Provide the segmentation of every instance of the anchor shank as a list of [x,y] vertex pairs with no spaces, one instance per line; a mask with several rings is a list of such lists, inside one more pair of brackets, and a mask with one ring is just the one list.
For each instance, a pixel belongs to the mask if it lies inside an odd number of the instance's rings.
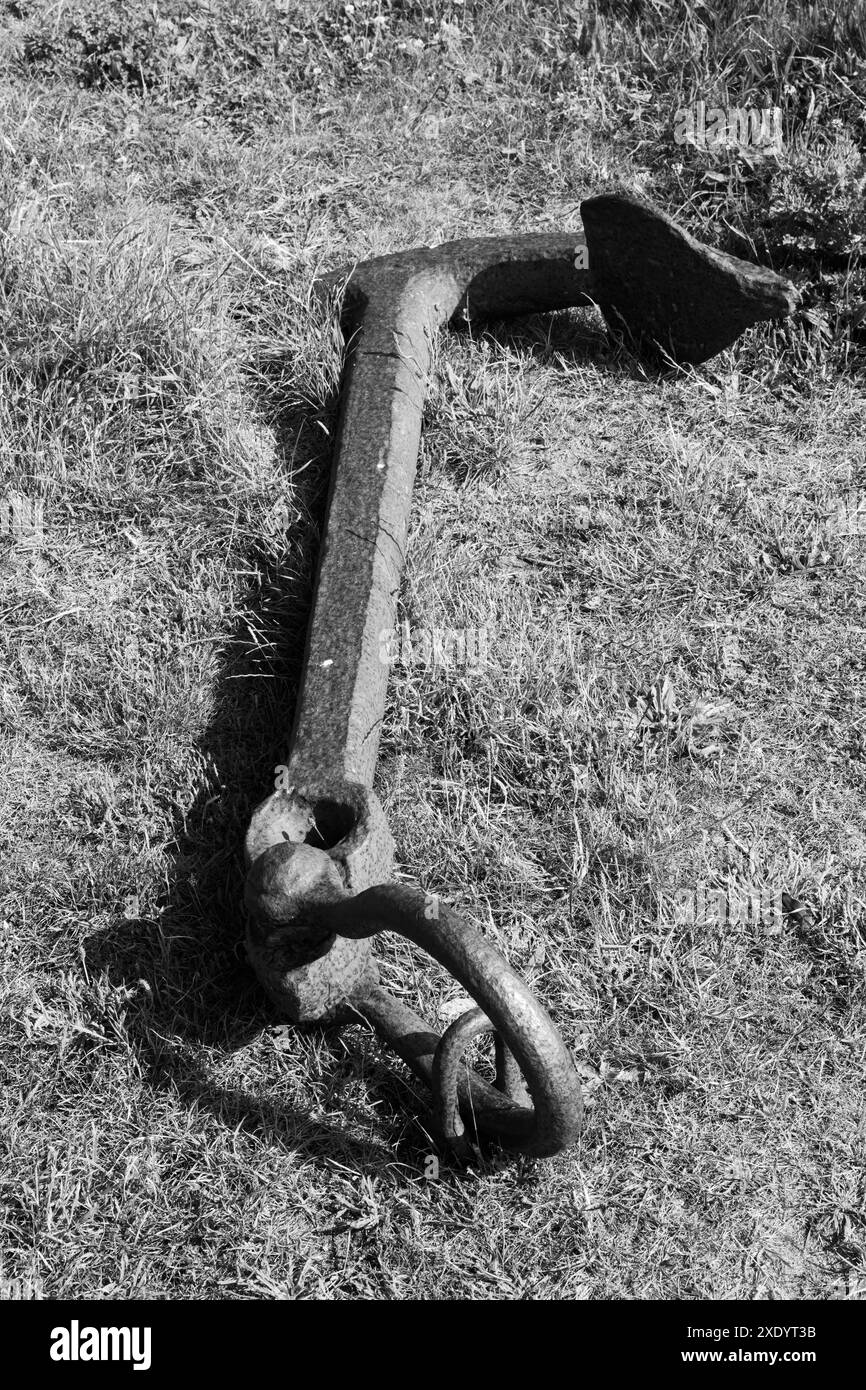
[[291,779],[301,785],[330,776],[372,787],[388,680],[388,636],[393,628],[403,565],[433,333],[454,311],[459,295],[453,278],[423,271],[401,287],[399,293],[369,304],[347,364],[335,459],[289,763]]

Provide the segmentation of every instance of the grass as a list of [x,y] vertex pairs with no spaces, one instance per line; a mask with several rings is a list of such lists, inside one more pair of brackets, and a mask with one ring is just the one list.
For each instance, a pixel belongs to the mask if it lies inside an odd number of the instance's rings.
[[[0,537],[0,942],[2,946],[2,1273],[59,1298],[860,1298],[864,1296],[864,526],[863,269],[866,10],[861,4],[388,3],[134,7],[20,2],[3,6],[0,142],[0,489],[43,502],[43,536]],[[422,1089],[360,1028],[329,1038],[294,1033],[268,1010],[243,956],[241,843],[249,815],[286,751],[335,419],[341,343],[309,289],[317,271],[370,253],[467,234],[575,226],[580,199],[612,176],[642,189],[706,241],[788,273],[804,294],[791,323],[760,327],[701,369],[649,374],[588,310],[444,337],[436,344],[399,616],[410,628],[482,631],[486,662],[394,664],[377,784],[398,844],[399,873],[454,903],[498,943],[553,1013],[582,1073],[588,1122],[576,1151],[543,1164],[491,1153],[466,1169],[433,1152]],[[695,100],[784,108],[782,153],[675,145],[672,113]],[[459,991],[432,963],[390,938],[377,946],[386,983],[440,1025],[460,1008]],[[762,905],[726,920],[688,907],[714,893]]]

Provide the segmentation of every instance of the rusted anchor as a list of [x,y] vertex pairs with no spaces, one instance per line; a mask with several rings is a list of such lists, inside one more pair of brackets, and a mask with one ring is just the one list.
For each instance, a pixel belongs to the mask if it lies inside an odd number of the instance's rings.
[[[611,326],[626,330],[640,347],[661,348],[677,361],[700,362],[727,346],[751,323],[790,314],[796,303],[795,289],[775,274],[702,246],[653,207],[620,190],[589,198],[581,204],[582,231],[459,241],[375,258],[324,278],[323,287],[346,285],[342,316],[349,341],[336,454],[286,783],[256,807],[246,839],[248,952],[262,985],[287,1017],[298,1024],[368,1020],[434,1093],[439,1134],[456,1148],[465,1147],[463,1121],[529,1155],[552,1155],[574,1142],[582,1115],[581,1089],[569,1054],[552,1021],[492,944],[437,898],[389,881],[395,848],[380,804],[372,789],[388,679],[381,638],[393,629],[406,540],[432,336],[459,315],[477,320],[598,303]],[[479,1005],[438,1037],[420,1017],[380,988],[368,938],[391,929],[421,945],[452,972]],[[493,1087],[461,1066],[469,1042],[484,1031],[494,1032],[497,1064]]]

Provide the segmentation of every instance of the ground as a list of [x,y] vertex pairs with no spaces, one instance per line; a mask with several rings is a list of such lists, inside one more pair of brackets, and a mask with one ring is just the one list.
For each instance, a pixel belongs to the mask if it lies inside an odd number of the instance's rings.
[[[864,429],[866,5],[729,0],[579,4],[478,0],[130,5],[19,0],[0,7],[0,492],[41,503],[43,523],[0,535],[1,1277],[58,1298],[862,1298],[864,1294],[864,863],[866,522]],[[242,833],[286,752],[335,420],[341,344],[333,316],[309,292],[315,273],[373,253],[468,235],[577,227],[580,199],[613,178],[643,192],[705,241],[788,274],[803,296],[790,322],[759,327],[700,369],[647,368],[591,309],[444,335],[436,345],[399,615],[408,630],[470,631],[469,656],[394,663],[377,783],[398,847],[398,875],[454,903],[508,955],[556,1018],[584,1081],[587,1126],[575,1151],[543,1163],[491,1151],[465,1166],[434,1150],[423,1089],[360,1027],[329,1038],[289,1030],[264,1000],[243,954]],[[781,148],[675,142],[675,112],[695,103],[783,110]],[[386,983],[441,1026],[462,1004],[454,982],[408,946],[387,938],[377,945]]]

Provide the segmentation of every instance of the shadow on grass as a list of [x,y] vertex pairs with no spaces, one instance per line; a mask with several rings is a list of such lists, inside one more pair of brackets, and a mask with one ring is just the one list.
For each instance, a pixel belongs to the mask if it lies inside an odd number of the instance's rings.
[[[309,1157],[337,1159],[375,1171],[394,1164],[395,1150],[388,1140],[366,1142],[334,1124],[309,1118],[313,1107],[344,1108],[340,1093],[361,1074],[388,1118],[382,1129],[401,1134],[400,1146],[413,1142],[411,1115],[424,1116],[424,1100],[393,1070],[374,1058],[379,1046],[354,1027],[345,1033],[285,1030],[257,984],[244,952],[243,841],[253,807],[268,793],[274,767],[286,760],[302,660],[318,540],[325,512],[332,432],[338,405],[336,392],[318,406],[270,413],[286,481],[286,497],[301,516],[296,530],[283,541],[251,545],[239,567],[254,576],[240,614],[224,646],[212,717],[200,741],[219,791],[203,792],[185,815],[173,812],[172,869],[153,919],[139,916],[135,902],[127,903],[128,914],[87,941],[86,967],[130,992],[124,1024],[142,1072],[155,1091],[172,1092],[186,1104],[204,1107],[230,1128],[241,1127]],[[290,1089],[308,1092],[301,1103],[285,1099],[287,1062]],[[263,1044],[244,1057],[269,1031],[277,1040],[272,1050]],[[231,1084],[215,1079],[230,1057]],[[413,1138],[428,1153],[431,1144],[419,1127]],[[273,1100],[265,1092],[277,1082]]]
[[[598,309],[578,308],[493,322],[476,331],[476,335],[513,351],[530,355],[548,366],[558,366],[565,371],[572,367],[601,365],[620,378],[643,381],[662,380],[680,370],[662,356],[651,357],[626,335],[610,332]],[[470,330],[458,328],[457,332],[465,334]]]

